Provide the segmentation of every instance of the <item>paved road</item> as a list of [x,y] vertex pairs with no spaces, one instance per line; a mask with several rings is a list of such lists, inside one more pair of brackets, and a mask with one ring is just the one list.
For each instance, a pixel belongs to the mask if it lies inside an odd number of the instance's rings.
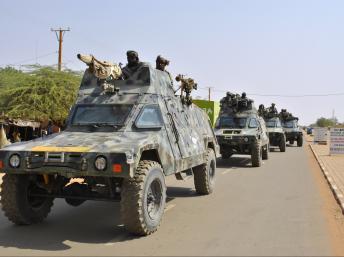
[[69,207],[61,200],[57,201],[50,216],[44,223],[29,227],[18,227],[11,225],[0,213],[0,255],[127,255],[326,255],[332,254],[330,238],[322,209],[322,200],[309,166],[305,149],[289,146],[286,153],[273,152],[261,168],[251,168],[249,158],[236,157],[229,161],[218,161],[216,189],[212,196],[198,196],[194,193],[192,181],[178,182],[172,178],[168,179],[168,190],[169,200],[162,224],[157,233],[145,238],[136,238],[129,235],[121,225],[119,218],[119,205],[115,203],[89,202],[77,208]]

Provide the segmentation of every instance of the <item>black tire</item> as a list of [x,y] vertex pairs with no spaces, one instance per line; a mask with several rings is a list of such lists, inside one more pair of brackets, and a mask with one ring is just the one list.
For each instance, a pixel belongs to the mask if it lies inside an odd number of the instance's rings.
[[282,140],[281,138],[279,146],[280,152],[285,152],[286,150],[286,141],[285,136],[282,136]]
[[20,175],[12,174],[6,174],[3,178],[3,182],[1,186],[1,199],[2,209],[9,220],[15,224],[20,225],[27,225],[39,223],[43,221],[48,215],[53,205],[54,198],[38,197],[30,197],[30,192],[43,193],[47,192],[43,189],[38,187],[36,183],[39,176]]
[[164,175],[160,164],[154,161],[144,160],[139,162],[139,164],[136,170],[134,178],[124,179],[121,194],[121,213],[122,221],[129,232],[133,234],[143,236],[151,234],[156,231],[160,224],[166,203],[166,188]]
[[79,206],[85,202],[85,200],[77,199],[69,198],[65,198],[66,203],[69,205],[74,207],[78,207]]
[[264,148],[263,146],[262,153],[262,160],[268,160],[269,156],[269,146],[268,143],[265,147],[265,150]]
[[297,140],[297,145],[298,147],[302,147],[303,145],[303,137],[304,136],[300,135]]
[[212,193],[214,189],[215,183],[216,158],[215,154],[213,149],[209,148],[207,151],[206,161],[207,162],[199,166],[193,168],[194,178],[194,183],[196,192],[201,195],[207,195]]
[[262,163],[262,148],[259,142],[254,142],[253,146],[252,147],[251,157],[252,167],[260,167]]
[[225,159],[229,159],[232,155],[232,153],[222,153],[222,157],[220,158]]

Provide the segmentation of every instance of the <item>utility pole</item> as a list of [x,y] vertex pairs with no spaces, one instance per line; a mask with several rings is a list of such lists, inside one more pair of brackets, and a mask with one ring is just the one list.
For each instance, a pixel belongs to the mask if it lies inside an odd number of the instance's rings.
[[66,31],[70,31],[70,30],[69,26],[67,29],[61,29],[63,28],[55,29],[51,28],[51,31],[54,32],[55,32],[57,39],[59,43],[58,60],[58,71],[61,71],[62,65],[62,44],[64,35]]
[[208,87],[208,101],[211,101],[211,91],[212,87]]

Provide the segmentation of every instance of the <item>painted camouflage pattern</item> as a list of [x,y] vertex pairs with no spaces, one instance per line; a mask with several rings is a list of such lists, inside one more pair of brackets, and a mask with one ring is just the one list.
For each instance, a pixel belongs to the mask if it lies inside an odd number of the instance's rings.
[[[107,94],[103,91],[99,80],[87,70],[84,74],[75,105],[131,104],[133,107],[124,124],[116,130],[110,129],[100,129],[74,128],[70,123],[75,107],[71,109],[68,126],[65,131],[31,141],[14,144],[0,150],[0,158],[4,163],[4,168],[0,172],[25,173],[55,173],[69,177],[86,176],[105,176],[132,177],[143,152],[149,150],[156,152],[166,175],[174,174],[201,164],[205,162],[205,156],[208,147],[213,147],[217,156],[219,156],[219,147],[207,115],[201,109],[194,105],[188,106],[182,104],[179,97],[174,95],[172,82],[168,73],[154,69],[145,62],[140,69],[127,80],[120,80],[112,81],[114,87],[120,90],[115,94]],[[159,106],[164,124],[161,129],[139,129],[135,127],[135,121],[143,108],[153,104]],[[105,156],[111,164],[102,172],[96,170],[94,166],[95,158],[100,155]],[[15,169],[11,168],[8,161],[12,154],[19,154],[21,158],[20,168]],[[122,164],[122,173],[113,173],[111,165],[117,163]],[[111,83],[102,81],[101,83]]]

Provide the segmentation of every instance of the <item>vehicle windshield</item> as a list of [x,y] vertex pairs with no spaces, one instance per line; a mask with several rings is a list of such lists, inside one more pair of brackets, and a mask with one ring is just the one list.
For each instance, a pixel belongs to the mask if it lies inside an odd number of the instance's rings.
[[105,126],[109,125],[110,126],[123,125],[129,113],[132,108],[132,105],[80,105],[77,106],[72,119],[72,125],[92,125]]
[[276,128],[281,127],[280,121],[278,120],[267,120],[266,123],[266,127],[269,128]]
[[287,121],[289,122],[285,122],[283,125],[284,128],[295,128],[296,127],[296,123],[293,121]]
[[226,128],[241,129],[246,127],[247,119],[248,118],[230,117],[222,117],[219,119],[218,126],[216,127],[221,128]]

